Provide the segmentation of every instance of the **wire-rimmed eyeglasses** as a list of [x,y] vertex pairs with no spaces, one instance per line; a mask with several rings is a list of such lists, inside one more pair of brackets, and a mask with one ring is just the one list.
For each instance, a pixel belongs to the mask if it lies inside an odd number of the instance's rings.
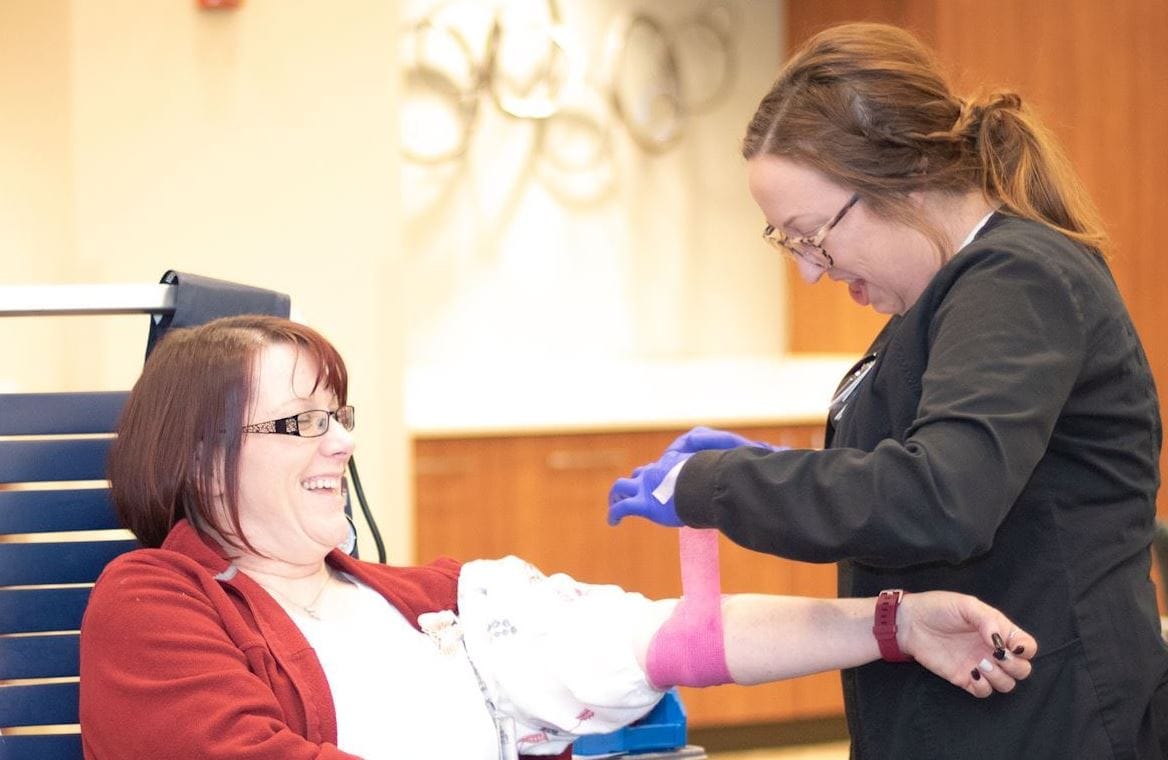
[[801,260],[825,270],[834,267],[834,260],[821,245],[828,234],[843,218],[849,209],[859,201],[860,197],[859,193],[855,193],[837,213],[817,230],[810,235],[794,237],[789,236],[783,231],[769,224],[765,227],[762,236],[772,247],[793,257],[796,261]]
[[336,419],[346,431],[352,431],[355,424],[355,411],[353,406],[347,404],[334,411],[320,410],[310,410],[291,416],[274,420],[254,423],[244,426],[243,431],[249,433],[272,434],[282,434],[310,438],[323,436],[329,429],[330,419]]

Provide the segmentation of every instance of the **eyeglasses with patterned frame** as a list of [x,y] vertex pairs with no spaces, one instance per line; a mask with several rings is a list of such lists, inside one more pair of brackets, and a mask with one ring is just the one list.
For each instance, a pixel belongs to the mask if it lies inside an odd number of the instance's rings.
[[355,411],[353,406],[347,404],[334,411],[320,410],[310,410],[288,417],[250,424],[243,427],[243,431],[249,433],[291,435],[306,438],[322,437],[329,429],[330,419],[336,419],[346,431],[353,431],[355,423]]
[[830,219],[811,235],[791,237],[781,230],[768,223],[761,235],[772,247],[798,260],[802,260],[824,270],[834,267],[834,260],[821,245],[827,235],[843,218],[849,209],[859,201],[860,197],[859,193],[855,193],[843,207]]

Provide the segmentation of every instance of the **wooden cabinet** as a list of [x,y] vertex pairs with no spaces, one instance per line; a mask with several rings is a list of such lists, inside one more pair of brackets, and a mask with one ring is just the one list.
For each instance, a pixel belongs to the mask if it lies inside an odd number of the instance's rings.
[[[654,598],[678,596],[680,585],[676,532],[634,518],[613,529],[606,524],[607,494],[613,480],[654,459],[682,430],[635,432],[452,438],[420,438],[415,441],[416,547],[420,561],[447,554],[463,560],[516,554],[548,572],[565,572],[584,582],[617,584]],[[842,699],[838,674],[829,673],[749,688],[734,686],[682,691],[692,726],[726,725],[841,715]],[[835,566],[800,563],[746,551],[722,538],[721,551],[723,590],[835,597]],[[822,425],[738,428],[749,437],[797,447],[821,447]]]

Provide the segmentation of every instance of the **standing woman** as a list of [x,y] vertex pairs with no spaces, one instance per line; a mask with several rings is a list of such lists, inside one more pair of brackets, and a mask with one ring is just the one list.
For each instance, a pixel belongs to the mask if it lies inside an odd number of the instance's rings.
[[1105,261],[1099,215],[1051,138],[1015,93],[961,100],[951,93],[931,52],[901,28],[853,23],[822,31],[791,58],[750,122],[743,145],[752,195],[766,217],[766,240],[791,257],[805,281],[842,281],[855,302],[891,317],[868,351],[842,383],[830,406],[825,450],[775,450],[707,429],[684,435],[656,462],[615,483],[610,496],[610,523],[634,514],[666,524],[716,528],[744,547],[805,562],[838,562],[841,597],[875,596],[885,589],[946,589],[977,595],[1020,621],[1044,646],[1031,678],[1008,699],[982,702],[943,688],[917,665],[899,662],[893,646],[880,661],[844,671],[844,692],[854,758],[1162,758],[1168,756],[1168,659],[1149,573],[1162,432],[1157,395],[1146,357]]

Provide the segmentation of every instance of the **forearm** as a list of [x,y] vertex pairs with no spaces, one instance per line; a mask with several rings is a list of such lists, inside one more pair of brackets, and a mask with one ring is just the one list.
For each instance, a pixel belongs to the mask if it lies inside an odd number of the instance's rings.
[[726,661],[735,683],[754,684],[861,665],[879,658],[879,650],[872,632],[874,599],[821,599],[753,594],[740,594],[723,597],[722,608]]
[[[865,664],[882,656],[875,634],[876,599],[832,599],[755,595],[724,596],[720,593],[717,532],[683,527],[679,532],[683,597],[673,605],[654,604],[636,624],[633,649],[650,684],[657,688],[674,685],[706,686],[732,682],[752,684]],[[1013,678],[1028,676],[1029,663],[1006,663],[1008,645],[1014,654],[1032,656],[1037,643],[1010,640],[1017,628],[998,611],[973,598],[945,591],[895,596],[893,625],[900,654],[889,653],[897,662],[904,653],[951,682],[983,696],[987,685],[998,690],[1013,689]],[[985,655],[988,651],[1011,672],[1004,677]],[[992,679],[992,684],[980,683],[983,672]]]
[[[727,668],[737,684],[754,684],[860,665],[879,658],[879,651],[872,632],[874,600],[866,599],[831,600],[756,594],[736,594],[723,596],[721,606]],[[634,632],[634,649],[639,664],[645,668],[648,647],[654,635],[674,610],[676,599],[656,603]]]
[[[682,676],[676,680],[656,679],[659,684],[700,686],[721,683],[755,684],[832,670],[857,667],[882,657],[873,632],[876,598],[832,599],[743,594],[723,596],[717,609],[724,648],[716,652],[728,675],[723,679],[685,680],[687,673],[696,671],[690,665],[675,666],[672,673]],[[1030,659],[1037,653],[1037,642],[1001,613],[974,598],[946,591],[905,594],[896,612],[896,638],[899,649],[933,673],[977,696],[1012,689],[1016,680],[1030,675]],[[649,653],[662,647],[657,631],[677,624],[677,601],[658,602],[639,623],[634,636],[636,655],[646,673],[652,674]],[[669,644],[677,660],[716,656],[709,647],[689,648],[684,629],[674,632]],[[695,672],[718,672],[706,666]],[[708,643],[708,632],[701,636]],[[703,630],[691,625],[689,630]]]

